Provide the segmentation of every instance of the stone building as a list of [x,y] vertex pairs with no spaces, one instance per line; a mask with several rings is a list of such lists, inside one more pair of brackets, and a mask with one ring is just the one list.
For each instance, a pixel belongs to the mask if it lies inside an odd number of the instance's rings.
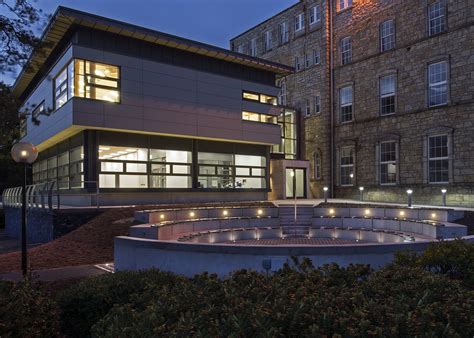
[[360,198],[360,187],[364,187],[364,199],[374,201],[404,202],[407,198],[407,190],[412,190],[415,203],[441,204],[442,200],[441,190],[447,189],[447,203],[453,205],[474,206],[474,13],[473,0],[432,0],[414,1],[392,0],[342,0],[338,1],[312,0],[301,0],[294,5],[232,39],[230,47],[236,51],[296,67],[295,73],[279,79],[281,103],[301,111],[301,158],[311,161],[310,188],[312,197],[321,197],[323,186],[328,186],[334,197]]

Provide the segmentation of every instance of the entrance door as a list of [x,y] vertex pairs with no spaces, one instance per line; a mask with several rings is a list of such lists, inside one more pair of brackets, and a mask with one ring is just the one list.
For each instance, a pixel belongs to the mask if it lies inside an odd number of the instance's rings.
[[295,198],[295,194],[297,198],[306,198],[306,169],[286,168],[286,198]]

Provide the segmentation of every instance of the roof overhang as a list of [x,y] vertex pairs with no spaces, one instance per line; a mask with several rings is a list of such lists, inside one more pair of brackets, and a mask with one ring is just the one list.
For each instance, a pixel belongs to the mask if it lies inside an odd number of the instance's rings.
[[272,72],[278,75],[284,75],[294,72],[293,67],[261,59],[238,53],[222,48],[172,35],[123,22],[72,9],[59,6],[50,21],[43,33],[40,46],[33,51],[27,63],[19,75],[13,87],[13,93],[16,97],[20,97],[28,87],[38,73],[50,54],[61,41],[72,26],[82,26],[113,33],[145,41],[202,55],[267,71]]

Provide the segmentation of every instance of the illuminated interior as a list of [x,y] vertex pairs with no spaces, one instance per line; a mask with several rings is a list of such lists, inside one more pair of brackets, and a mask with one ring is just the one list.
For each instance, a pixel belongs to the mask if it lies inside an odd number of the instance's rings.
[[277,117],[275,116],[257,113],[244,111],[242,113],[242,120],[257,122],[265,123],[269,123],[276,124],[277,122]]
[[277,105],[278,100],[276,96],[272,96],[264,94],[248,92],[244,91],[243,94],[243,99],[260,102],[261,103],[273,105]]

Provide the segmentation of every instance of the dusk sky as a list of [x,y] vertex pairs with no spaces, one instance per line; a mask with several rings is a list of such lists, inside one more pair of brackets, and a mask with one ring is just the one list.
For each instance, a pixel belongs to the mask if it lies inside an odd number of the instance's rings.
[[[229,48],[229,39],[248,29],[273,15],[297,2],[299,0],[60,0],[38,0],[34,5],[48,13],[53,13],[56,7],[60,5],[131,23],[153,29],[226,48]],[[15,75],[5,73],[0,79],[11,84]]]

